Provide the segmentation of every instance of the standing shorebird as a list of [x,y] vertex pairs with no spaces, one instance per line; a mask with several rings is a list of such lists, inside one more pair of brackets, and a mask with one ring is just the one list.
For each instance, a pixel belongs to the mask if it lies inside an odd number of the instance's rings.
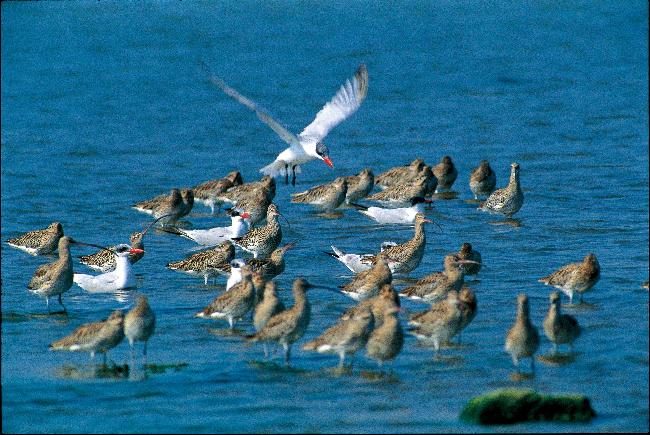
[[393,274],[407,274],[414,270],[420,263],[424,254],[426,242],[426,237],[424,227],[424,223],[432,223],[432,221],[426,218],[424,214],[418,213],[415,219],[415,230],[413,238],[403,243],[392,246],[387,246],[379,255],[384,256]]
[[360,272],[354,277],[350,283],[340,287],[342,293],[357,301],[362,301],[375,296],[378,294],[383,285],[392,283],[392,273],[382,253],[376,260],[375,266],[370,269]]
[[254,191],[238,201],[236,206],[233,206],[232,209],[237,211],[241,214],[246,212],[249,216],[248,220],[251,227],[265,219],[267,214],[267,210],[271,202],[268,195],[262,191]]
[[531,370],[534,374],[535,369],[534,362],[534,355],[539,346],[539,335],[537,329],[532,323],[530,319],[528,297],[523,293],[518,295],[517,302],[517,313],[515,323],[509,330],[506,336],[505,349],[511,356],[518,373],[519,373],[519,359],[527,357],[531,357]]
[[439,164],[435,165],[433,169],[433,173],[437,180],[437,186],[435,190],[436,193],[450,190],[457,177],[458,172],[450,157],[448,156],[444,156]]
[[422,172],[411,182],[397,184],[393,184],[389,187],[381,191],[367,197],[368,200],[376,201],[384,203],[405,203],[410,201],[414,197],[423,197],[426,195],[430,178],[426,172]]
[[310,321],[311,309],[306,293],[307,289],[312,286],[303,278],[299,278],[294,281],[292,290],[295,302],[292,307],[277,314],[269,319],[264,327],[255,334],[247,337],[248,340],[254,342],[267,342],[271,341],[276,342],[283,346],[285,353],[285,361],[288,365],[290,358],[290,349],[292,344],[301,338],[304,334]]
[[106,353],[110,350],[118,345],[124,338],[124,316],[121,310],[116,310],[104,321],[84,324],[67,336],[50,344],[49,348],[52,350],[61,350],[90,352],[91,358],[94,362],[95,353],[99,353],[103,354],[103,362],[106,366]]
[[496,186],[496,176],[494,172],[491,168],[487,160],[482,160],[478,166],[472,170],[469,183],[470,187],[475,199],[478,200],[478,196],[489,196],[494,190]]
[[274,119],[264,110],[229,86],[221,79],[213,75],[210,81],[228,95],[255,112],[260,120],[266,124],[278,134],[281,139],[291,145],[277,156],[274,162],[261,169],[261,173],[274,177],[285,174],[285,183],[288,184],[289,167],[292,172],[292,184],[295,185],[295,174],[300,171],[299,165],[315,159],[320,159],[332,169],[333,165],[329,157],[329,151],[322,141],[333,128],[357,111],[367,95],[368,83],[368,73],[365,65],[361,64],[353,78],[344,83],[330,102],[325,105],[317,114],[314,120],[297,136],[290,132]]
[[458,253],[453,254],[457,260],[471,260],[473,263],[465,263],[460,265],[466,275],[476,275],[480,271],[482,264],[482,260],[480,252],[474,250],[471,244],[466,242],[467,243],[463,243]]
[[193,207],[194,203],[194,194],[192,189],[182,189],[181,194],[183,205],[182,211],[178,217],[179,218],[186,216],[190,213]]
[[563,344],[568,344],[572,353],[573,350],[573,342],[580,336],[581,329],[576,319],[572,316],[561,313],[561,304],[559,292],[555,291],[550,294],[550,301],[551,305],[543,323],[543,328],[546,336],[553,344],[553,353],[557,355],[558,345]]
[[479,210],[503,214],[509,218],[522,208],[524,197],[520,184],[519,175],[519,163],[511,163],[511,173],[508,186],[504,188],[496,190],[490,195],[486,201],[482,203]]
[[272,201],[276,193],[276,184],[274,179],[269,176],[263,176],[259,181],[247,183],[235,186],[220,194],[215,199],[220,203],[228,203],[236,205],[248,197],[257,193],[263,193],[267,198],[269,202]]
[[569,297],[571,304],[575,292],[580,293],[580,303],[583,303],[583,294],[592,288],[600,280],[600,266],[594,254],[590,253],[580,262],[566,265],[550,275],[539,279],[539,282],[549,285],[559,289]]
[[395,167],[379,175],[375,179],[375,184],[384,188],[390,187],[395,184],[408,184],[415,180],[420,173],[425,169],[426,165],[422,159],[418,158],[413,161],[408,165]]
[[[114,249],[118,246],[113,246],[106,249],[102,248],[97,252],[93,254],[79,257],[81,263],[93,269],[103,272],[110,272],[116,269],[116,259]],[[132,254],[129,254],[129,263],[134,264],[144,257],[144,247],[143,238],[154,224],[167,216],[163,216],[148,224],[148,226],[141,232],[135,232],[130,235],[130,247],[143,251]]]
[[244,250],[254,255],[254,258],[265,258],[273,252],[278,246],[282,239],[282,233],[278,218],[280,214],[275,203],[268,206],[267,215],[267,222],[266,226],[252,229],[242,237],[232,239],[234,244]]
[[58,301],[63,308],[63,312],[68,312],[62,302],[62,294],[68,291],[71,287],[73,283],[73,269],[72,258],[70,252],[70,245],[74,244],[99,247],[100,246],[78,242],[67,236],[59,238],[58,245],[58,253],[59,257],[56,261],[42,265],[37,268],[27,287],[32,292],[46,299],[47,308],[49,313],[49,297],[58,295]]
[[347,189],[345,201],[348,204],[363,198],[370,194],[374,186],[374,175],[371,169],[365,168],[357,175],[344,177],[347,182]]
[[355,306],[347,310],[340,318],[343,320],[350,318],[356,315],[361,310],[363,310],[369,307],[370,308],[374,318],[374,327],[377,328],[381,326],[383,322],[384,309],[387,305],[400,307],[400,302],[399,297],[391,284],[384,284],[381,288],[378,295],[364,300],[360,302]]
[[352,355],[365,346],[374,323],[374,319],[369,306],[366,309],[358,311],[352,316],[343,320],[339,320],[336,324],[329,328],[317,338],[303,345],[302,350],[314,351],[321,353],[338,354],[339,358],[339,363],[338,368],[343,368],[346,354]]
[[227,214],[231,217],[231,225],[227,227],[215,227],[208,229],[186,230],[174,227],[171,227],[165,231],[187,238],[200,245],[207,246],[214,246],[224,241],[243,236],[251,228],[247,221],[250,216],[247,212],[241,213],[232,208],[227,210]]
[[116,267],[114,271],[98,275],[78,274],[73,274],[73,281],[80,287],[89,292],[109,292],[134,287],[136,283],[135,276],[132,270],[131,263],[129,260],[129,255],[136,255],[144,253],[143,249],[133,248],[126,244],[121,244],[112,249],[115,255]]
[[207,285],[208,277],[218,274],[221,267],[223,267],[223,263],[227,263],[233,260],[235,255],[235,249],[232,243],[227,240],[214,248],[199,252],[192,255],[183,260],[168,263],[166,267],[172,270],[176,270],[194,276],[203,276],[205,285]]
[[242,280],[234,286],[228,291],[219,295],[203,310],[195,315],[195,317],[206,318],[214,318],[227,319],[231,330],[233,329],[235,321],[242,317],[254,307],[255,291],[252,280],[252,275],[250,269],[245,266],[242,269]]
[[324,212],[331,212],[342,204],[345,200],[348,187],[347,181],[345,177],[339,177],[334,182],[326,184],[319,185],[300,193],[292,194],[291,203],[305,203],[313,205],[317,207]]
[[166,217],[166,219],[161,219],[160,221],[162,225],[173,224],[183,215],[187,208],[182,195],[179,189],[175,188],[171,190],[170,195],[160,195],[152,199],[140,202],[132,206],[132,207],[138,211],[152,215],[157,219],[162,217]]
[[476,315],[477,309],[477,301],[475,293],[470,287],[463,287],[460,292],[459,297],[459,308],[461,312],[461,321],[458,334],[459,338],[457,343],[461,345],[461,338],[462,332],[472,321]]
[[[286,309],[284,305],[277,295],[277,286],[274,281],[270,281],[265,284],[262,300],[256,305],[253,318],[253,324],[257,332],[261,331],[272,317],[282,312]],[[268,357],[268,350],[266,341],[263,345],[265,357]]]
[[10,239],[5,242],[10,246],[22,250],[32,255],[38,255],[51,254],[57,249],[59,241],[64,235],[62,224],[58,222],[54,222],[44,229],[36,230],[27,232],[15,238]]
[[221,179],[210,180],[193,187],[194,196],[194,200],[206,206],[211,208],[211,213],[214,214],[215,205],[221,205],[221,202],[216,199],[218,195],[226,192],[230,188],[243,184],[243,180],[239,171],[233,171]]
[[379,308],[383,310],[383,322],[379,326],[375,324],[375,327],[368,339],[366,346],[367,355],[378,362],[379,367],[382,368],[384,362],[392,360],[397,356],[403,347],[404,339],[403,331],[397,314],[400,312],[400,307],[392,303],[382,304]]
[[414,284],[401,291],[400,296],[407,297],[414,300],[421,300],[428,303],[434,303],[445,298],[450,291],[460,291],[464,283],[464,274],[463,264],[474,264],[473,260],[462,260],[457,258],[453,255],[447,255],[444,260],[444,272],[435,272],[424,277],[419,280]]
[[144,342],[143,352],[144,364],[146,368],[147,348],[147,342],[154,332],[155,326],[155,315],[148,302],[147,297],[143,295],[139,295],[136,302],[136,306],[128,312],[124,318],[124,333],[129,342],[132,366],[135,360],[134,351],[134,342],[139,341]]
[[411,332],[417,339],[427,342],[432,342],[437,356],[441,345],[448,343],[451,338],[459,332],[462,319],[462,315],[459,304],[458,294],[454,289],[447,294],[447,298],[432,305],[429,310],[413,315],[409,323],[415,327]]
[[[272,279],[283,272],[285,268],[285,263],[284,256],[287,251],[295,246],[295,242],[287,244],[280,248],[278,248],[272,252],[269,258],[265,259],[261,259],[249,258],[243,261],[247,265],[255,272],[261,273],[263,278],[266,280]],[[232,267],[228,264],[224,264],[219,272],[230,276]]]
[[424,213],[424,204],[429,204],[433,201],[418,196],[410,199],[411,207],[392,208],[369,207],[353,203],[349,203],[361,213],[381,224],[414,224],[417,213]]

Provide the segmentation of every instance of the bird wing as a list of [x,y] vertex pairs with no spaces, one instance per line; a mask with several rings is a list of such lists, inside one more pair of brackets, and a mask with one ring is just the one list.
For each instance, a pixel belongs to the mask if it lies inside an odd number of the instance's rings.
[[28,284],[28,289],[36,290],[44,285],[47,281],[51,279],[49,273],[53,267],[53,263],[48,263],[38,267],[34,273],[32,278]]
[[[219,88],[226,94],[237,101],[255,112],[258,118],[278,134],[280,138],[289,144],[295,146],[300,146],[300,140],[266,112],[263,108],[259,107],[256,103],[241,94],[236,90],[228,85],[220,78],[210,73],[210,81]],[[202,63],[202,65],[207,72],[207,66]]]
[[365,64],[361,64],[358,69],[353,78],[347,80],[340,88],[336,94],[317,114],[315,118],[299,135],[302,138],[309,138],[316,141],[322,140],[334,127],[354,113],[361,105],[367,95],[368,83],[368,74]]

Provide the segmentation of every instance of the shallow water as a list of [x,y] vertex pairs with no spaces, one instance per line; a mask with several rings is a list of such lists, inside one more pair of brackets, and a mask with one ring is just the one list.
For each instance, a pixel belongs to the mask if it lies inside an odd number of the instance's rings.
[[[639,287],[648,277],[648,148],[647,3],[643,2],[434,2],[408,2],[395,5],[334,3],[318,7],[281,1],[262,5],[254,3],[2,3],[2,240],[61,220],[66,233],[84,241],[105,244],[122,242],[150,221],[128,205],[180,186],[191,186],[239,168],[247,182],[258,178],[257,171],[284,148],[279,139],[251,113],[210,86],[196,62],[201,59],[236,88],[265,107],[297,133],[363,61],[371,74],[368,98],[357,114],[334,130],[328,138],[335,170],[315,161],[306,165],[295,188],[279,185],[275,201],[292,225],[284,228],[284,241],[299,241],[287,257],[287,271],[277,279],[283,289],[298,275],[333,288],[350,278],[349,270],[322,253],[332,244],[352,252],[374,252],[384,240],[406,241],[413,229],[399,226],[380,227],[350,209],[339,219],[322,219],[305,206],[289,203],[289,194],[371,166],[376,173],[422,156],[429,165],[448,153],[458,166],[457,199],[436,201],[430,214],[442,227],[429,226],[425,257],[414,278],[441,268],[443,256],[468,240],[482,253],[485,266],[472,286],[478,294],[479,313],[463,335],[463,348],[445,350],[439,362],[410,335],[387,377],[376,377],[376,366],[359,353],[352,374],[333,374],[336,358],[294,350],[292,369],[263,361],[261,349],[216,331],[227,324],[193,319],[191,315],[222,291],[225,281],[210,284],[166,269],[165,263],[184,257],[192,243],[155,231],[145,238],[146,256],[135,266],[139,291],[148,295],[159,320],[149,347],[149,363],[189,365],[128,380],[65,375],[88,367],[87,354],[50,353],[46,346],[83,323],[105,318],[113,308],[130,308],[133,296],[90,295],[75,286],[64,296],[69,316],[45,316],[45,301],[25,291],[35,267],[50,259],[31,257],[2,243],[2,429],[7,432],[276,431],[299,432],[648,431],[648,292]],[[534,323],[541,327],[550,291],[536,280],[589,252],[597,253],[603,278],[585,298],[594,309],[567,308],[583,326],[575,361],[557,366],[538,362],[534,381],[511,382],[512,364],[503,350],[504,335],[513,320],[516,293],[529,294]],[[458,421],[463,405],[476,394],[512,385],[530,386],[544,392],[576,392],[588,395],[599,417],[585,425],[540,423],[482,429]],[[519,226],[489,224],[501,219],[475,210],[468,184],[470,170],[483,158],[490,159],[501,187],[506,183],[510,162],[519,161],[526,203],[516,216]],[[302,344],[322,331],[354,302],[338,293],[312,290],[313,319]],[[215,225],[198,203],[189,219],[197,229]],[[123,344],[109,354],[116,363],[128,362],[128,346]],[[543,337],[539,354],[548,354],[551,344]],[[425,308],[405,301],[408,312]],[[237,326],[251,332],[250,320]],[[280,296],[291,304],[289,291]]]

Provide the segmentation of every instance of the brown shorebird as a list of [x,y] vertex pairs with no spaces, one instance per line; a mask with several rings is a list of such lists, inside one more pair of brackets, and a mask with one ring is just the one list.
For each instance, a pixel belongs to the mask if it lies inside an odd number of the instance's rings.
[[307,203],[315,206],[324,212],[331,212],[342,204],[345,200],[348,187],[347,181],[345,177],[340,177],[329,183],[316,186],[300,193],[292,194],[291,203]]
[[[424,214],[418,213],[415,219],[415,230],[413,238],[403,243],[385,247],[379,255],[384,257],[393,274],[407,274],[417,268],[423,257],[426,244],[426,239],[424,227],[424,223],[432,223],[432,221],[426,218]],[[368,263],[376,262],[376,257],[366,257],[361,261]]]
[[425,173],[420,173],[413,181],[402,184],[394,184],[384,190],[368,196],[367,199],[370,200],[388,203],[404,203],[409,202],[411,198],[419,196],[424,197],[427,191],[428,184],[430,179]]
[[59,239],[64,236],[62,224],[58,222],[54,222],[44,229],[36,230],[27,232],[15,238],[10,239],[5,242],[10,246],[22,250],[32,255],[41,255],[53,253],[57,249],[58,245]]
[[459,338],[458,342],[461,343],[461,336],[462,332],[472,321],[476,315],[477,309],[477,300],[474,291],[468,287],[463,287],[460,292],[459,297],[459,308],[461,312],[461,321],[458,334]]
[[241,214],[245,213],[249,215],[248,221],[250,222],[250,226],[252,227],[266,218],[268,208],[271,203],[271,199],[262,191],[256,191],[247,195],[242,199],[238,201],[236,206],[235,206],[230,210],[236,210]]
[[460,265],[466,275],[476,275],[480,271],[482,264],[482,260],[480,252],[474,250],[471,244],[466,242],[467,243],[463,243],[458,253],[452,254],[459,260],[470,260],[475,263],[466,263]]
[[650,285],[649,281],[644,281],[641,286],[641,288],[643,288],[647,290],[650,289]]
[[181,195],[183,202],[183,208],[179,218],[186,216],[190,213],[193,207],[194,203],[194,194],[192,189],[181,189]]
[[429,310],[411,316],[410,324],[416,327],[410,332],[419,339],[426,342],[432,342],[437,356],[441,345],[448,343],[451,338],[459,332],[462,319],[457,292],[453,290],[447,293],[447,298],[432,305]]
[[451,159],[449,156],[444,156],[439,164],[433,167],[433,173],[436,178],[437,182],[437,188],[435,189],[436,193],[442,191],[447,191],[451,188],[457,177],[458,172]]
[[480,196],[489,196],[494,190],[496,186],[496,176],[494,172],[491,168],[487,160],[482,160],[478,166],[472,170],[469,183],[471,191],[472,191],[476,200]]
[[67,236],[59,238],[58,245],[58,253],[59,257],[56,261],[42,265],[37,268],[27,287],[32,292],[42,297],[45,297],[47,306],[49,313],[49,297],[58,295],[58,300],[63,308],[63,312],[67,311],[62,302],[62,294],[68,291],[73,283],[73,269],[72,258],[70,252],[70,245],[75,244],[98,247],[100,246],[78,242]]
[[361,272],[354,277],[351,282],[341,287],[341,292],[355,300],[360,301],[376,296],[383,285],[391,283],[392,279],[392,273],[382,253],[381,253],[376,260],[375,265],[370,269]]
[[295,302],[292,307],[277,314],[269,319],[264,327],[255,334],[247,337],[249,341],[258,342],[256,341],[265,342],[273,341],[283,346],[285,353],[285,362],[289,364],[291,345],[303,336],[310,321],[311,309],[307,298],[306,291],[311,286],[304,278],[299,278],[294,281],[292,290]]
[[383,321],[384,308],[388,305],[400,307],[400,301],[398,295],[391,284],[384,284],[381,288],[378,295],[364,300],[360,302],[355,306],[347,310],[340,319],[345,320],[354,316],[361,310],[363,310],[369,307],[373,315],[375,328],[380,327]]
[[389,187],[395,184],[405,184],[414,181],[420,173],[426,166],[425,162],[421,159],[416,159],[408,165],[395,167],[379,175],[375,179],[375,184],[384,187]]
[[184,202],[183,197],[179,189],[175,188],[171,190],[170,195],[160,195],[152,199],[137,203],[132,207],[136,210],[142,212],[152,215],[157,219],[166,216],[166,218],[160,220],[162,225],[173,224],[183,215],[187,207]]
[[534,354],[537,350],[539,346],[539,335],[537,329],[532,323],[530,319],[528,297],[523,293],[518,295],[517,302],[517,314],[515,322],[506,335],[505,350],[510,354],[518,372],[519,372],[519,359],[527,357],[531,357],[531,370],[534,374],[535,369],[534,364]]
[[374,184],[374,175],[371,169],[365,168],[357,175],[344,177],[347,182],[347,189],[345,202],[349,204],[365,197],[373,190]]
[[275,203],[268,206],[267,215],[267,222],[266,226],[252,229],[242,237],[233,238],[233,243],[242,249],[254,255],[254,258],[265,258],[271,254],[278,246],[282,239],[282,233],[278,218],[280,214]]
[[143,354],[144,364],[146,367],[147,349],[147,342],[154,332],[155,326],[155,315],[148,302],[147,297],[143,295],[139,295],[136,302],[136,306],[128,312],[124,318],[124,333],[129,342],[131,353],[132,366],[135,360],[134,353],[134,342],[139,341],[144,342]]
[[380,369],[384,362],[392,360],[397,356],[403,347],[404,339],[403,331],[397,314],[401,309],[393,303],[380,305],[383,312],[383,322],[378,327],[376,324],[374,329],[370,335],[366,345],[366,351],[368,356],[378,362]]
[[450,291],[460,291],[464,283],[464,271],[461,265],[471,262],[471,260],[461,260],[452,255],[447,255],[444,260],[444,264],[445,268],[443,272],[435,272],[426,276],[404,290],[399,294],[401,296],[416,300],[421,300],[428,303],[433,303],[444,299]]
[[194,200],[211,208],[211,213],[214,214],[215,204],[220,206],[221,202],[217,200],[217,196],[226,192],[230,188],[243,184],[243,180],[239,171],[233,171],[221,179],[210,180],[193,187],[194,196]]
[[[261,259],[249,258],[244,261],[255,272],[261,273],[264,279],[269,280],[284,272],[285,268],[284,254],[290,249],[295,246],[295,242],[287,244],[280,248],[278,248],[272,252],[269,258],[265,259]],[[225,275],[230,275],[231,271],[231,264],[225,263],[221,269],[219,271]]]
[[595,255],[591,253],[584,258],[582,262],[567,264],[552,274],[538,280],[546,285],[550,285],[561,290],[570,298],[571,303],[575,292],[580,293],[580,301],[582,304],[583,298],[583,294],[592,288],[600,280],[600,267]]
[[581,329],[576,319],[572,316],[561,313],[561,304],[559,292],[555,291],[550,294],[550,301],[551,305],[543,323],[543,328],[546,336],[553,344],[553,352],[557,354],[558,345],[563,344],[568,344],[572,353],[573,342],[580,336]]
[[254,307],[255,297],[255,290],[252,281],[252,275],[250,269],[245,266],[242,269],[242,280],[226,292],[219,295],[204,309],[196,314],[195,317],[206,318],[214,318],[227,319],[231,330],[236,320],[242,317]]
[[524,201],[524,196],[520,185],[519,174],[519,163],[511,163],[511,173],[509,183],[507,187],[495,191],[488,197],[486,201],[482,203],[479,209],[485,211],[502,214],[508,217],[510,217],[520,210]]
[[167,264],[167,268],[189,274],[195,276],[203,276],[206,286],[208,277],[218,274],[224,263],[228,263],[234,259],[235,253],[235,249],[233,245],[230,241],[225,241],[214,248],[199,252],[192,255],[183,260],[178,261]]
[[104,365],[106,364],[106,353],[111,349],[117,346],[124,339],[124,316],[121,310],[116,310],[104,321],[84,324],[75,330],[69,335],[50,344],[49,349],[54,350],[81,351],[90,352],[91,358],[94,360],[95,353],[103,353]]
[[254,288],[255,292],[254,303],[254,307],[256,307],[258,303],[262,300],[264,291],[267,281],[261,273],[253,271],[252,274],[252,281]]
[[344,320],[340,320],[315,339],[305,344],[302,348],[303,350],[314,351],[319,353],[338,354],[339,358],[339,368],[343,367],[346,354],[352,355],[365,346],[368,340],[369,335],[373,327],[374,320],[370,308],[368,307],[363,310],[359,310],[352,316]]
[[[274,281],[270,281],[265,284],[262,300],[258,302],[255,308],[253,319],[253,324],[257,332],[261,331],[271,318],[286,309],[284,305],[277,295],[277,286]],[[268,357],[268,353],[267,342],[263,343],[265,357]]]
[[276,190],[276,184],[274,178],[267,176],[263,176],[260,181],[247,183],[235,186],[229,189],[225,192],[217,196],[217,201],[230,203],[236,205],[241,201],[253,194],[260,192],[266,196],[269,202],[272,201],[275,196]]

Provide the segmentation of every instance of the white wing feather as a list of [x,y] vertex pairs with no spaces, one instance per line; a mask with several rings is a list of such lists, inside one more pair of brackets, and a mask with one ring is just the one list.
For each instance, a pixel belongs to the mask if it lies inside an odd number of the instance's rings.
[[337,125],[355,112],[361,105],[367,95],[368,83],[368,74],[365,64],[361,64],[357,71],[352,79],[348,79],[341,87],[334,97],[318,112],[314,120],[298,135],[302,138],[317,141],[321,140]]

